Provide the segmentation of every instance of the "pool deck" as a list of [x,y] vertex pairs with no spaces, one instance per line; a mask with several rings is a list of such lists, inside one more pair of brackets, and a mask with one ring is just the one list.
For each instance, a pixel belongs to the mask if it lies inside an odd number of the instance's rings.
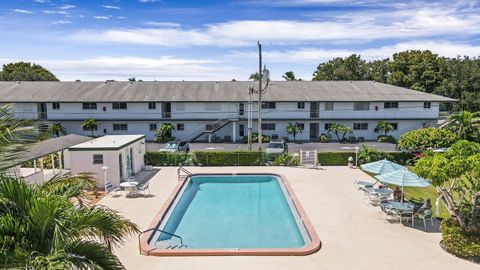
[[[457,258],[443,251],[438,244],[441,239],[437,221],[433,229],[423,230],[423,225],[418,222],[415,228],[398,224],[390,224],[378,218],[379,208],[369,205],[360,191],[354,190],[353,181],[360,179],[375,181],[360,170],[343,167],[325,167],[321,170],[279,167],[186,167],[194,173],[271,173],[282,174],[287,178],[315,229],[322,243],[321,250],[309,256],[236,256],[214,257],[159,257],[139,255],[137,236],[129,238],[123,246],[114,250],[127,269],[227,269],[231,270],[240,269],[363,269],[480,269],[480,266]],[[108,196],[99,202],[118,211],[127,218],[138,224],[141,230],[147,229],[161,207],[177,184],[176,167],[164,167],[151,179],[150,188],[152,196],[132,198]]]

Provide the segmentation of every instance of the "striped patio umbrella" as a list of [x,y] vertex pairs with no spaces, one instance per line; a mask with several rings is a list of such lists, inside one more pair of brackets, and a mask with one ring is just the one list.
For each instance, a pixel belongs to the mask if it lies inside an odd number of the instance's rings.
[[378,161],[365,164],[362,164],[360,167],[365,171],[377,174],[383,174],[393,172],[399,170],[405,170],[406,168],[398,164],[388,160],[384,159]]
[[[406,170],[397,170],[397,171],[375,176],[380,182],[385,183],[396,185],[402,187],[402,195],[403,193],[403,187],[407,186],[408,187],[428,187],[431,183],[427,180],[420,177],[414,173],[410,171]],[[403,195],[402,197],[402,203],[403,201]]]

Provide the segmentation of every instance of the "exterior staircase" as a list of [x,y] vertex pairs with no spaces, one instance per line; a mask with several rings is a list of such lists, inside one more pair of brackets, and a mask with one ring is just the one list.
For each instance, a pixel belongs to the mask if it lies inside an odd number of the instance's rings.
[[233,120],[227,119],[220,119],[208,125],[207,124],[205,129],[199,134],[193,137],[188,141],[193,142],[199,138],[206,134],[212,134],[216,132],[226,126],[232,122],[233,122]]

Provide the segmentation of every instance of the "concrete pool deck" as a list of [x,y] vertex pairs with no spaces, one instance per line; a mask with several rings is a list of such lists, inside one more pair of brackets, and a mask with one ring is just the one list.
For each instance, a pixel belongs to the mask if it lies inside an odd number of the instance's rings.
[[[354,189],[353,182],[359,179],[372,179],[362,171],[343,167],[325,167],[321,170],[280,167],[186,167],[194,173],[275,173],[285,175],[314,227],[322,243],[322,248],[316,253],[306,256],[256,256],[196,257],[159,257],[139,255],[137,236],[130,237],[123,246],[114,250],[127,269],[290,269],[428,269],[480,269],[480,266],[457,258],[443,251],[438,244],[441,239],[440,233],[431,230],[423,231],[423,224],[418,223],[415,228],[398,224],[390,224],[378,218],[379,208],[367,204],[362,193]],[[142,231],[147,228],[177,183],[176,167],[164,167],[151,179],[150,188],[152,196],[133,198],[106,196],[100,203],[120,212],[124,216],[137,224]]]

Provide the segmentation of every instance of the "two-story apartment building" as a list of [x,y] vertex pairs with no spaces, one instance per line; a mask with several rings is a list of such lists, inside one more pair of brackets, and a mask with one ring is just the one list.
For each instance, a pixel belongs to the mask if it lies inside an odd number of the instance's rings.
[[[89,135],[91,131],[82,127],[82,121],[93,117],[98,123],[94,135],[115,134],[145,134],[147,140],[153,140],[157,129],[163,123],[170,123],[175,127],[174,136],[178,139],[189,139],[208,140],[210,135],[203,131],[215,128],[214,137],[228,141],[238,141],[247,135],[247,122],[249,93],[248,88],[254,82],[217,82],[213,81],[197,82],[178,81],[174,82],[83,82],[0,82],[0,103],[14,103],[17,118],[31,119],[40,118],[48,120],[51,124],[60,123],[69,133]],[[302,133],[297,135],[297,140],[318,140],[319,135],[328,133],[328,128],[331,123],[340,123],[351,127],[354,132],[348,136],[362,137],[366,140],[376,140],[375,128],[379,120],[386,120],[396,128],[391,134],[396,137],[410,130],[420,128],[437,120],[439,116],[439,105],[443,102],[454,102],[455,100],[440,96],[370,81],[272,81],[263,97],[262,104],[263,133],[278,138],[293,136],[287,134],[286,129],[289,123],[295,123],[303,129]],[[253,132],[257,132],[257,103],[253,102]],[[258,98],[254,95],[253,100]]]

